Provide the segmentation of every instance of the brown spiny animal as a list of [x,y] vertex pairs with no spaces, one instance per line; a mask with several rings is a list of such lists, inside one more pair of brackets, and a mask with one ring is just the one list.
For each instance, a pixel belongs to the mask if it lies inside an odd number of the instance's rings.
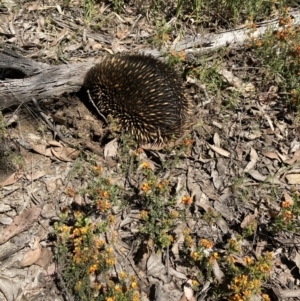
[[84,86],[93,102],[99,111],[104,114],[109,114],[118,119],[123,129],[128,132],[134,135],[140,143],[161,143],[180,136],[188,126],[191,112],[191,102],[185,96],[181,80],[175,72],[165,64],[151,56],[135,54],[125,54],[108,56],[101,62],[90,69],[86,75],[84,82]]

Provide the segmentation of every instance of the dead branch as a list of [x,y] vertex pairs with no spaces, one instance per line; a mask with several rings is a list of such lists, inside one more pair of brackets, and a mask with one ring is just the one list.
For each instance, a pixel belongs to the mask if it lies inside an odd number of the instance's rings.
[[30,77],[15,79],[6,79],[0,82],[0,110],[7,109],[7,108],[31,101],[32,97],[36,98],[38,100],[49,98],[57,97],[65,93],[70,93],[79,91],[83,83],[85,73],[95,64],[95,58],[81,63],[66,65],[51,66],[46,64],[38,63],[32,60],[26,59],[10,53],[9,54],[5,52],[0,53],[0,69],[4,70],[0,73],[10,74],[15,73]]

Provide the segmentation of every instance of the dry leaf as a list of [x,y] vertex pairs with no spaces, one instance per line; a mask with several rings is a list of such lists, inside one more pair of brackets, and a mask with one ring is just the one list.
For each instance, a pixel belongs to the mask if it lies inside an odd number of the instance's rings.
[[186,283],[183,288],[184,292],[184,295],[185,299],[183,299],[181,298],[180,300],[196,301],[195,297],[194,296],[194,292],[192,288],[192,281],[190,278]]
[[264,155],[264,156],[270,159],[274,159],[280,161],[281,161],[277,153],[271,152],[266,152],[262,154]]
[[261,132],[258,130],[256,131],[253,133],[246,131],[242,131],[240,135],[241,137],[245,137],[247,139],[251,141],[252,140],[254,140],[262,136]]
[[42,155],[47,156],[49,156],[46,153],[46,146],[41,144],[34,144],[36,145],[31,145],[32,149],[36,152]]
[[297,251],[293,260],[300,271],[300,255]]
[[219,284],[223,282],[224,280],[225,275],[224,274],[220,268],[217,261],[215,260],[213,264],[212,269],[213,273],[217,280]]
[[47,248],[42,248],[41,251],[40,257],[38,259],[35,263],[35,264],[40,266],[46,270],[50,264],[53,256],[52,251]]
[[225,69],[221,69],[223,70],[218,70],[218,73],[224,77],[224,78],[228,83],[236,88],[241,88],[243,83],[239,78],[233,75],[233,73]]
[[255,253],[256,257],[259,258],[261,256],[262,252],[265,248],[267,244],[267,242],[265,241],[259,241],[256,246]]
[[186,280],[188,279],[186,275],[178,271],[177,271],[171,267],[169,267],[169,271],[170,275],[171,275],[179,279]]
[[248,175],[249,173],[254,179],[259,181],[262,182],[266,182],[274,184],[281,184],[281,182],[276,178],[272,177],[268,177],[263,175],[256,170],[252,170],[248,171]]
[[300,184],[300,174],[288,174],[290,175],[286,175],[286,178],[288,182],[288,184],[292,185],[299,184]]
[[104,158],[111,157],[115,157],[117,153],[118,149],[118,145],[117,138],[115,138],[105,145],[104,152]]
[[23,258],[20,263],[21,266],[23,267],[30,266],[36,262],[40,257],[41,253],[41,249],[39,245],[39,241],[37,238],[34,243],[33,248],[29,250],[24,254]]
[[219,134],[217,133],[215,133],[213,139],[214,144],[216,147],[220,147],[221,143]]
[[229,157],[230,156],[230,152],[223,149],[219,147],[212,145],[208,144],[211,148],[212,150],[221,155],[225,157]]
[[26,177],[29,181],[33,181],[46,175],[46,171],[36,171],[30,174],[27,174]]
[[47,141],[48,145],[56,147],[63,147],[63,145],[59,142],[54,140],[51,140]]
[[4,229],[0,235],[0,244],[2,244],[9,240],[9,239],[22,232],[28,229],[38,218],[41,212],[41,208],[36,206],[24,211],[19,215],[15,217],[13,222],[8,226]]
[[53,148],[52,146],[51,150],[53,155],[58,159],[65,162],[68,162],[73,160],[76,159],[79,153],[80,152],[72,148],[68,147],[59,147]]
[[67,28],[63,28],[61,32],[59,33],[58,37],[54,40],[53,41],[51,44],[51,47],[55,46],[63,40],[68,33],[68,29]]
[[18,173],[16,172],[14,173],[8,177],[5,181],[1,182],[0,183],[0,187],[8,186],[13,184],[17,182],[23,175],[22,173]]
[[292,159],[288,159],[283,162],[290,165],[291,165],[300,160],[300,149],[299,149],[297,150],[296,150]]
[[241,228],[244,229],[246,227],[247,227],[255,222],[256,224],[256,218],[258,214],[258,212],[256,208],[254,214],[250,214],[246,216],[245,217],[242,222],[241,224]]
[[292,205],[294,204],[294,201],[292,197],[285,191],[284,192],[284,201],[288,202],[291,206]]
[[258,157],[258,155],[256,151],[251,147],[250,154],[250,161],[245,168],[244,171],[247,172],[252,169],[255,165],[257,161]]
[[290,159],[289,158],[289,157],[283,154],[279,153],[278,154],[278,155],[280,158],[282,162],[284,162]]

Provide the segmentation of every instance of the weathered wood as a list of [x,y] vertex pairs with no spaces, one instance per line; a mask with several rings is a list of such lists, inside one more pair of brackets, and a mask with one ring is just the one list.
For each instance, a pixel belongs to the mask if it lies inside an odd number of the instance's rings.
[[[81,63],[66,65],[51,66],[44,64],[36,63],[35,61],[22,58],[15,57],[13,61],[14,70],[23,70],[24,66],[28,66],[28,68],[23,71],[30,75],[30,77],[19,79],[5,79],[4,81],[0,81],[0,110],[2,110],[31,101],[32,97],[34,97],[38,100],[49,98],[57,97],[65,93],[70,93],[79,91],[82,86],[85,74],[96,62],[95,58]],[[0,56],[0,66],[5,66],[5,53],[2,52]],[[8,54],[7,57],[11,57]]]
[[8,77],[13,78],[17,78],[13,76],[25,77],[40,72],[45,68],[49,66],[49,65],[42,63],[37,62],[30,59],[25,58],[12,51],[7,49],[3,49],[0,53],[0,78],[6,78]]

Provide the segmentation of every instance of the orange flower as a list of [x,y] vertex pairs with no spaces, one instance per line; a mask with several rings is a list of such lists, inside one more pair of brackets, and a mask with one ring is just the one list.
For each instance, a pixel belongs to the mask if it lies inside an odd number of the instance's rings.
[[95,165],[97,166],[93,166],[93,172],[97,175],[101,174],[103,170],[103,168],[99,165]]
[[97,269],[97,265],[96,264],[92,264],[94,265],[90,266],[89,271],[90,274],[94,273]]
[[205,239],[201,239],[199,243],[199,245],[207,249],[213,248],[211,247],[213,246],[212,242],[208,241],[210,240]]
[[110,205],[109,201],[105,200],[100,200],[96,202],[96,207],[99,211],[103,213],[107,211],[107,210],[111,208],[111,203]]
[[291,202],[287,201],[282,201],[281,204],[282,209],[283,208],[287,208],[291,206]]
[[182,203],[186,205],[190,205],[192,202],[192,198],[187,196],[183,196],[182,199]]
[[139,217],[143,220],[146,220],[148,217],[148,212],[144,210],[143,210],[139,213]]
[[150,190],[150,187],[148,183],[143,183],[141,189],[143,192],[146,192]]
[[67,187],[66,190],[66,194],[70,197],[74,197],[75,195],[74,189],[71,187]]

